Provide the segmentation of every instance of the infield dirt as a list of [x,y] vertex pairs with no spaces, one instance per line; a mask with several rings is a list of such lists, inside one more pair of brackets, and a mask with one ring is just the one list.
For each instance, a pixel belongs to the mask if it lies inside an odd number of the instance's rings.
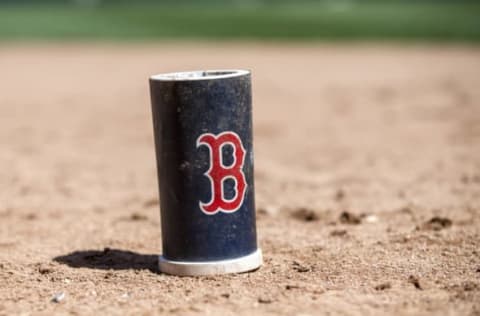
[[[480,315],[480,48],[475,46],[346,44],[308,45],[209,43],[121,44],[1,44],[0,53],[0,314],[48,314],[215,315],[388,315]],[[255,158],[258,236],[265,258],[264,266],[254,273],[206,277],[177,277],[158,274],[155,261],[160,251],[159,209],[148,83],[148,77],[155,73],[206,68],[248,68],[253,72]]]

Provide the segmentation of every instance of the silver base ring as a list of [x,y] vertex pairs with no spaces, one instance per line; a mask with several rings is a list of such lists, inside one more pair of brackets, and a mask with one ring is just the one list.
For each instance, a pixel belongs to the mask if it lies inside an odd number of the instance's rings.
[[239,273],[254,270],[260,267],[263,261],[261,249],[257,249],[254,253],[238,258],[226,260],[202,262],[173,261],[167,259],[162,256],[159,257],[159,268],[162,273],[181,276],[219,275],[220,274]]

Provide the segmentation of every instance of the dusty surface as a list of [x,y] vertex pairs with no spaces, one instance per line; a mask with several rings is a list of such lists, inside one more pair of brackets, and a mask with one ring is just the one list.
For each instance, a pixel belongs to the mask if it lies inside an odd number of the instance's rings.
[[[328,45],[309,46],[225,44],[207,44],[123,45],[0,45],[0,314],[158,314],[233,315],[416,314],[480,315],[480,47]],[[203,68],[233,68],[252,68],[254,76],[254,95],[256,174],[259,241],[265,255],[265,264],[257,273],[189,279],[155,273],[156,257],[160,249],[159,217],[147,78],[152,73]]]

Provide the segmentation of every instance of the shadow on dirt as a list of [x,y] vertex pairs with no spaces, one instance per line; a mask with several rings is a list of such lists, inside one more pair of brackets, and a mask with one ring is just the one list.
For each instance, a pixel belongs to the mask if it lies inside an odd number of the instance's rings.
[[76,251],[66,255],[56,257],[52,260],[76,268],[86,268],[107,270],[111,269],[116,270],[126,270],[130,269],[139,270],[149,270],[152,272],[158,273],[158,269],[157,265],[158,261],[158,255],[153,255],[139,254],[134,252],[116,249],[105,248],[103,251],[95,250]]

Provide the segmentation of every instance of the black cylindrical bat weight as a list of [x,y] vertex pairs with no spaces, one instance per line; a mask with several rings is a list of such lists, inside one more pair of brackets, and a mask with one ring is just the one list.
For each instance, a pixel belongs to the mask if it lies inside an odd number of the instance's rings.
[[160,200],[163,254],[160,258],[159,265],[162,272],[178,275],[198,275],[243,272],[258,268],[262,262],[261,250],[257,248],[255,213],[252,130],[251,83],[250,72],[242,70],[211,70],[152,75],[150,83]]

